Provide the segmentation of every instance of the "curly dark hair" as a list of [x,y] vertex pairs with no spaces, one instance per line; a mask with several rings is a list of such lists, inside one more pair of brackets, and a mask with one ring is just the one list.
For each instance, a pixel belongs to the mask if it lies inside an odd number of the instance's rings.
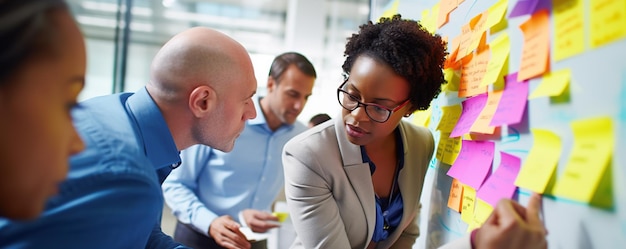
[[406,79],[410,86],[409,97],[413,110],[427,110],[431,102],[441,91],[441,85],[446,83],[443,73],[443,64],[447,55],[446,44],[439,35],[428,32],[418,21],[404,19],[398,14],[390,18],[381,17],[379,23],[374,24],[370,21],[366,24],[359,26],[359,32],[349,37],[344,54],[346,59],[342,67],[347,78],[354,63],[359,56],[366,55],[391,67],[395,73]]

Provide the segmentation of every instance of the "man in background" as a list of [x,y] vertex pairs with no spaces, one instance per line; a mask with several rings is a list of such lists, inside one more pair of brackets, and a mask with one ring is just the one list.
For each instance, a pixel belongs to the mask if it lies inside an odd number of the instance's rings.
[[[224,153],[208,146],[194,146],[181,152],[183,166],[173,171],[162,185],[166,202],[170,207],[178,220],[174,236],[175,240],[193,248],[231,248],[233,241],[244,239],[241,234],[235,232],[227,225],[235,221],[257,233],[264,233],[279,226],[278,218],[270,213],[272,204],[282,189],[284,184],[281,158],[282,148],[288,140],[306,129],[305,125],[296,121],[312,91],[316,75],[316,71],[310,61],[300,53],[288,52],[276,57],[271,66],[267,83],[267,96],[254,98],[257,113],[263,114],[248,121],[232,152]],[[266,240],[252,242],[252,248],[266,248]]]

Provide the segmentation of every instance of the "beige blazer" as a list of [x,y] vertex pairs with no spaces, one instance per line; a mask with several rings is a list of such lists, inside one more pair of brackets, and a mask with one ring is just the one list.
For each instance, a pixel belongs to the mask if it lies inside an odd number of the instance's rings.
[[[283,160],[285,179],[285,195],[297,237],[291,248],[322,248],[327,249],[366,248],[372,237],[376,219],[375,196],[368,163],[362,163],[360,147],[351,143],[347,139],[341,117],[337,117],[334,121],[321,124],[291,139],[284,147]],[[386,240],[378,243],[376,248],[411,248],[419,234],[418,217],[420,206],[419,201],[426,172],[434,150],[434,141],[429,129],[415,126],[403,120],[399,126],[404,146],[404,166],[398,177],[399,188],[404,202],[403,216],[399,226]]]

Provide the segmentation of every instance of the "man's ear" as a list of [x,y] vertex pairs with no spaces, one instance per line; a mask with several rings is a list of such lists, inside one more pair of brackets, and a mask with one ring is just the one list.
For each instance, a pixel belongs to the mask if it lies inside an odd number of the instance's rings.
[[271,93],[277,85],[277,83],[275,79],[271,76],[268,77],[267,85],[267,89],[268,93]]
[[189,108],[193,115],[197,118],[206,116],[209,113],[214,109],[217,103],[217,95],[214,89],[209,86],[203,85],[197,87],[192,90],[189,96],[188,105],[189,103]]

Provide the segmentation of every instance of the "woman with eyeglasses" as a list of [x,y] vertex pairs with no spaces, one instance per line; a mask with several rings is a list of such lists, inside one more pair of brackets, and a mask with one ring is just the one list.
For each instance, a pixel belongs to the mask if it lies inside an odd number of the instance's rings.
[[[343,107],[340,117],[313,128],[292,139],[284,146],[283,163],[285,171],[285,194],[297,237],[291,248],[411,248],[419,234],[418,222],[419,202],[426,172],[435,147],[432,135],[427,128],[415,126],[402,119],[417,110],[425,110],[439,93],[444,80],[442,69],[446,54],[445,44],[438,35],[432,35],[417,22],[403,19],[398,15],[391,18],[381,18],[379,23],[361,25],[358,33],[352,35],[346,46],[343,68],[346,78],[337,90],[338,103]],[[482,228],[446,246],[452,248],[546,248],[545,229],[539,219],[538,211],[540,197],[533,195],[527,209],[510,200],[502,201]]]
[[82,150],[84,145],[71,123],[70,110],[76,103],[78,95],[84,85],[86,57],[83,38],[65,3],[60,0],[38,0],[22,1],[0,1],[0,58],[0,169],[0,224],[3,218],[14,219],[31,219],[37,217],[42,212],[46,200],[57,192],[59,183],[66,178],[68,169],[68,157]]

